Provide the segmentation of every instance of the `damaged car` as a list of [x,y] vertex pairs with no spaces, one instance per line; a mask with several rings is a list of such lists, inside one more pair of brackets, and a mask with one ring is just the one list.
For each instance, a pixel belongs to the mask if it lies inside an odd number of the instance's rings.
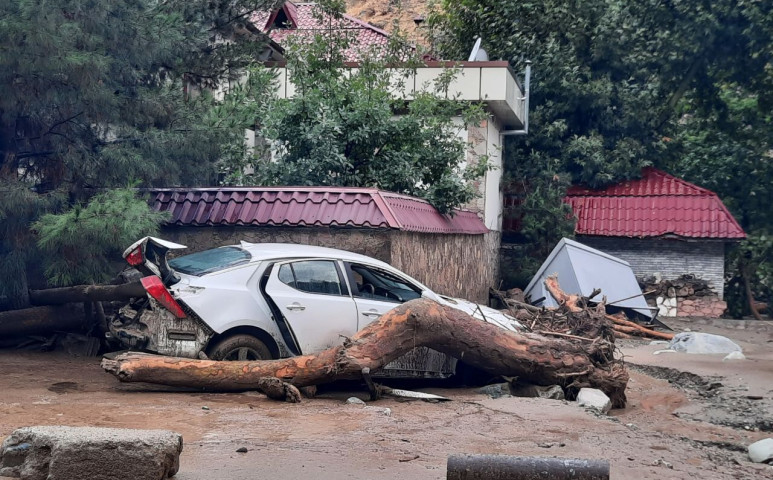
[[[123,255],[127,263],[143,274],[142,283],[147,293],[146,297],[134,299],[109,322],[109,338],[127,348],[174,356],[220,360],[268,360],[316,352],[338,345],[400,303],[422,297],[459,309],[479,319],[514,332],[522,327],[515,319],[496,310],[464,300],[439,295],[413,278],[385,263],[370,257],[341,250],[306,245],[243,242],[168,259],[169,253],[188,248],[183,245],[152,237],[145,237],[129,247]],[[379,376],[422,377],[447,377],[454,373],[456,360],[436,351],[421,347],[385,366]]]

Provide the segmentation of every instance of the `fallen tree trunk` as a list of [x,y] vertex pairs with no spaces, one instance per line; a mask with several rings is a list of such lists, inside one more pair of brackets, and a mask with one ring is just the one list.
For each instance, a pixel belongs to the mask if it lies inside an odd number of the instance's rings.
[[39,290],[30,290],[29,294],[30,302],[34,305],[55,305],[68,303],[85,302],[91,301],[96,302],[103,301],[126,300],[137,297],[145,296],[147,293],[140,282],[133,282],[119,285],[83,285],[68,287]]
[[374,371],[416,347],[427,346],[460,359],[473,366],[497,375],[515,376],[536,384],[545,385],[560,384],[571,395],[583,387],[599,388],[609,396],[616,407],[624,406],[628,374],[624,366],[613,358],[614,343],[600,338],[590,342],[574,342],[559,338],[551,338],[529,333],[513,333],[496,326],[473,318],[463,312],[426,299],[417,299],[398,306],[339,346],[314,354],[269,361],[239,362],[218,362],[129,353],[103,360],[101,367],[124,382],[143,382],[221,390],[238,390],[253,389],[265,377],[275,377],[296,387],[320,384],[336,380],[361,378],[364,367]]
[[76,308],[46,306],[0,312],[0,338],[46,333],[57,331],[72,331],[84,328],[85,319],[83,311]]

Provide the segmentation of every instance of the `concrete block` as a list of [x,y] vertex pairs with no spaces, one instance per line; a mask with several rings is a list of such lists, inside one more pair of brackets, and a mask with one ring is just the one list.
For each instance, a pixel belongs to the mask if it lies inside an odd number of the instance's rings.
[[607,395],[600,390],[591,388],[581,388],[578,394],[577,401],[579,406],[588,408],[599,412],[605,415],[611,408],[611,401]]
[[748,452],[750,459],[754,462],[758,463],[769,462],[773,460],[773,438],[766,438],[749,445]]
[[179,468],[179,458],[183,444],[182,435],[166,430],[143,430],[88,427],[34,426],[17,429],[5,440],[0,448],[0,476],[19,477],[26,480],[66,480],[79,479],[102,480],[162,480],[174,476]]

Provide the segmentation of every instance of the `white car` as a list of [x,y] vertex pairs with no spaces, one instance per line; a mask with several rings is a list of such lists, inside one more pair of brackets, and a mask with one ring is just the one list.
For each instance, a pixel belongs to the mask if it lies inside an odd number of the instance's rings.
[[[247,360],[274,359],[320,351],[337,345],[400,303],[421,297],[428,298],[464,311],[480,320],[494,323],[502,328],[515,331],[522,328],[515,319],[496,310],[466,301],[438,295],[416,280],[385,263],[366,256],[336,249],[294,244],[255,244],[243,242],[239,245],[220,247],[167,260],[167,252],[187,248],[182,245],[146,236],[128,248],[123,255],[128,263],[145,275],[142,282],[147,292],[147,298],[136,299],[126,306],[111,320],[109,336],[127,347],[165,355],[222,360]],[[380,376],[448,376],[454,372],[456,360],[422,347],[387,365]]]

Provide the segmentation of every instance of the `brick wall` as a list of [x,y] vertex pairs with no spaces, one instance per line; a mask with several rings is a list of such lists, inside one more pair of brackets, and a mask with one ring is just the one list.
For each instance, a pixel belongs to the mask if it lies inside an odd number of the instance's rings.
[[675,279],[684,274],[690,274],[707,281],[720,298],[723,298],[724,280],[724,261],[725,243],[717,241],[687,241],[660,239],[636,239],[612,237],[577,236],[577,241],[629,262],[635,274],[639,277],[659,272],[663,279]]

